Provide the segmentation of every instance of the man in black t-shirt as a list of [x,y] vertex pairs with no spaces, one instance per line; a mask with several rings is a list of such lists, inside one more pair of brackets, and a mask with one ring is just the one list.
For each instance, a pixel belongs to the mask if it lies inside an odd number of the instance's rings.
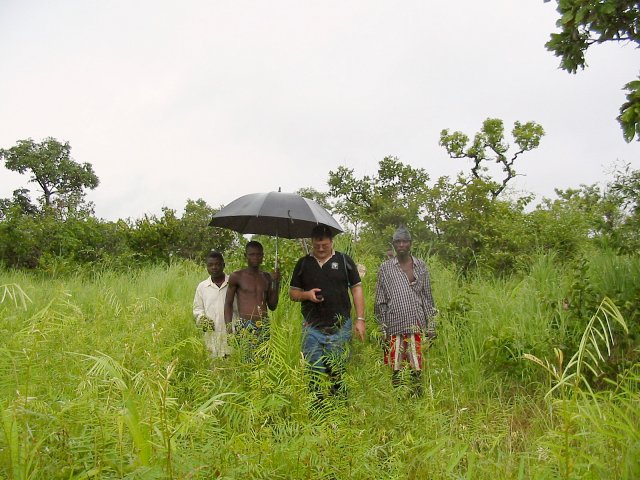
[[332,394],[342,389],[342,375],[348,353],[347,349],[352,333],[350,291],[356,311],[355,331],[360,341],[365,339],[364,297],[359,273],[352,259],[347,255],[333,250],[333,235],[330,229],[322,224],[313,229],[311,236],[313,252],[298,260],[293,272],[289,292],[291,300],[302,302],[301,310],[304,318],[302,351],[305,359],[314,374],[326,374],[330,377]]

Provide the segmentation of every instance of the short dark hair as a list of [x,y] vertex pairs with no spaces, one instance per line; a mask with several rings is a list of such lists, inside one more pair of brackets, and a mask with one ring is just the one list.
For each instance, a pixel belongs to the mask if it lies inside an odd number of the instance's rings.
[[332,240],[334,235],[332,230],[326,225],[318,224],[312,229],[311,236],[312,239],[319,239],[328,238]]
[[260,250],[264,250],[263,247],[263,246],[260,242],[252,240],[247,243],[245,247],[245,252],[247,252],[249,248],[255,247],[253,248],[259,248]]
[[218,259],[223,263],[224,263],[224,259],[223,254],[215,250],[212,250],[207,254],[206,259],[206,260],[213,259]]

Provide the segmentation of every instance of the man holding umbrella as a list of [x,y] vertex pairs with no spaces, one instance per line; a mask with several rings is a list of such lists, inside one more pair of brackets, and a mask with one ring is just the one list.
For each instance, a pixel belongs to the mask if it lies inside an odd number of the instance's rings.
[[312,253],[299,259],[293,271],[289,293],[291,300],[302,302],[301,309],[304,318],[302,351],[305,359],[315,376],[313,380],[317,389],[317,377],[323,374],[328,375],[331,385],[331,394],[345,392],[342,378],[348,353],[348,344],[352,335],[351,303],[349,297],[349,290],[356,310],[355,328],[356,334],[361,341],[365,338],[365,304],[361,281],[356,265],[350,257],[333,249],[333,230],[321,224],[313,228],[311,235],[312,245]]
[[280,286],[280,272],[276,269],[272,275],[261,270],[264,254],[262,243],[251,241],[246,244],[245,253],[247,267],[232,273],[229,278],[224,308],[224,320],[228,327],[232,325],[234,303],[237,303],[238,316],[236,328],[238,333],[245,331],[257,337],[258,341],[264,340],[266,323],[268,319],[268,310],[275,310],[277,306]]

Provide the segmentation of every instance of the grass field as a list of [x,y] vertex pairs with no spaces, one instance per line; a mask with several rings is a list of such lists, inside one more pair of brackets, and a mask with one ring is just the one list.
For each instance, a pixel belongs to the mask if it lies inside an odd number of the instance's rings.
[[[207,275],[202,266],[187,262],[128,271],[83,271],[73,274],[0,272],[0,478],[17,479],[211,479],[276,478],[289,479],[453,479],[640,478],[640,371],[635,363],[604,388],[590,389],[589,370],[606,361],[611,339],[606,330],[623,336],[625,323],[615,306],[605,301],[579,328],[588,334],[575,350],[565,350],[573,325],[563,305],[571,281],[550,254],[533,260],[525,274],[504,279],[464,278],[437,262],[430,262],[434,291],[439,310],[439,336],[428,354],[424,398],[411,398],[406,388],[392,389],[372,319],[376,258],[362,258],[369,274],[363,279],[369,319],[367,342],[354,344],[347,377],[350,392],[346,402],[330,401],[319,411],[312,411],[300,351],[300,306],[289,301],[284,290],[272,318],[271,337],[254,364],[242,363],[239,354],[211,365],[190,313],[195,285]],[[227,265],[228,272],[241,265]]]

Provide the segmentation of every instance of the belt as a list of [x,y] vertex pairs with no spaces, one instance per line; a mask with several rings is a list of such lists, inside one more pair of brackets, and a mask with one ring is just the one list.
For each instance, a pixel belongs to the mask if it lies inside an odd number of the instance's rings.
[[340,331],[341,327],[340,325],[336,325],[332,326],[322,326],[324,327],[313,326],[311,327],[319,331],[324,334],[328,335],[332,335],[337,333]]

